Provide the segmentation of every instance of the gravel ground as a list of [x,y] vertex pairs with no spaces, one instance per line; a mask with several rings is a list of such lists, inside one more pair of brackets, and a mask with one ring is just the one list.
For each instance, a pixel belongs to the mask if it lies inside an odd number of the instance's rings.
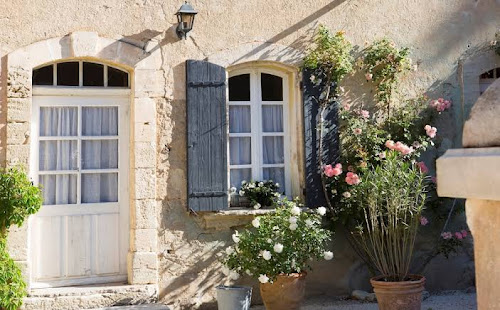
[[[477,309],[476,302],[476,294],[456,293],[451,294],[433,295],[422,302],[422,310],[473,310]],[[346,300],[342,301],[324,298],[317,298],[315,299],[307,300],[301,308],[303,310],[377,310],[378,308],[376,303],[367,303],[350,300]],[[253,310],[266,310],[262,305],[250,308]]]

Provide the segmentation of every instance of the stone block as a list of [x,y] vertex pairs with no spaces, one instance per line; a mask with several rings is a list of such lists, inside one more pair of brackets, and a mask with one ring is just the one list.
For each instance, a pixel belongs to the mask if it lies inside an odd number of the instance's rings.
[[24,261],[28,260],[28,226],[26,222],[22,227],[14,226],[10,227],[7,242],[8,250],[10,255],[14,260],[19,261]]
[[156,142],[135,142],[134,145],[134,155],[133,153],[135,168],[156,168]]
[[155,189],[156,185],[156,170],[153,168],[138,168],[133,170],[133,180],[135,189],[133,191],[132,195],[133,199],[155,199],[155,195],[156,191]]
[[134,79],[135,77],[135,93],[137,97],[161,97],[165,95],[165,88],[166,80],[165,82],[164,72],[161,70],[139,69],[135,71]]
[[437,188],[439,196],[445,197],[472,198],[494,200],[500,200],[500,174],[490,172],[495,171],[500,171],[500,147],[494,148],[453,149],[448,150],[445,154],[436,161],[437,179],[438,184]]
[[117,41],[117,62],[131,67],[135,67],[139,62],[147,56],[147,53],[143,49],[126,42],[122,41]]
[[158,258],[156,253],[146,252],[128,252],[128,280],[130,284],[153,284],[158,282]]
[[[152,47],[152,50],[144,55],[142,59],[137,63],[136,68],[137,69],[142,69],[157,70],[162,68],[163,62],[161,54],[161,48],[159,48],[159,42],[157,41],[150,41],[153,43],[148,44],[148,47]],[[154,44],[158,44],[155,47]]]
[[157,252],[158,244],[158,233],[156,229],[136,229],[131,231],[132,240],[131,245],[131,251],[138,252]]
[[154,99],[150,98],[143,97],[141,98],[134,98],[134,122],[145,123],[156,123],[156,103]]
[[155,122],[151,123],[152,122],[147,122],[145,123],[134,123],[134,132],[133,141],[138,142],[147,142],[156,143],[156,127]]
[[8,110],[7,111],[7,122],[31,122],[32,102],[31,98],[8,98],[7,101]]
[[29,169],[30,150],[30,146],[25,144],[23,145],[7,145],[6,150],[6,162],[7,166],[11,167],[13,166],[20,165],[26,168],[27,169]]
[[7,124],[7,145],[18,145],[29,144],[30,130],[30,123],[24,122],[26,123],[12,122]]
[[97,32],[83,32],[77,31],[79,32],[74,32],[70,34],[71,46],[71,51],[72,57],[92,57],[96,56],[99,37]]
[[32,77],[31,69],[28,69],[20,67],[9,67],[7,77],[7,98],[27,98],[31,97],[31,75]]
[[150,229],[154,228],[155,230],[158,225],[157,215],[156,200],[154,199],[145,199],[143,200],[135,200],[135,206],[134,210],[131,215],[132,219],[132,228],[139,229]]

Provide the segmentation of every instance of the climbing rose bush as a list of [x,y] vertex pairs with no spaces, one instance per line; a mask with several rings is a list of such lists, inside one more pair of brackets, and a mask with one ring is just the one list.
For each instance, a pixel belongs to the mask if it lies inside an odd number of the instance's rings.
[[326,213],[326,208],[320,207],[313,212],[303,211],[302,206],[296,201],[290,201],[283,199],[274,212],[255,218],[247,229],[241,232],[235,231],[232,237],[235,244],[226,248],[223,262],[226,267],[225,273],[233,280],[238,279],[240,275],[245,274],[256,278],[262,283],[273,282],[279,274],[286,274],[299,273],[310,269],[310,263],[315,259],[322,259],[329,260],[333,259],[333,253],[327,249],[327,244],[331,237],[331,232],[322,227],[322,218]]

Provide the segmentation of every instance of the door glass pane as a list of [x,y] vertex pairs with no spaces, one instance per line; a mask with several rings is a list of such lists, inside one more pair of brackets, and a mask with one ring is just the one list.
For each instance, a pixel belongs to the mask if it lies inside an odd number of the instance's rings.
[[118,140],[93,140],[91,141],[82,141],[82,169],[103,169],[118,168]]
[[118,136],[118,107],[82,107],[82,132],[83,136]]
[[57,63],[57,85],[62,86],[79,86],[79,62],[66,62],[62,63]]
[[77,136],[78,120],[78,109],[75,107],[40,107],[40,136]]
[[283,136],[264,136],[263,139],[263,164],[280,164],[284,163],[284,151]]
[[279,183],[280,186],[278,190],[281,193],[285,191],[285,181],[284,168],[276,168],[272,167],[274,168],[263,168],[263,178],[266,180],[271,180],[276,183]]
[[262,101],[283,101],[283,78],[270,74],[262,73],[261,76],[261,81]]
[[242,181],[250,181],[252,178],[252,172],[250,168],[246,168],[244,169],[231,169],[230,172],[230,187],[234,187],[238,189],[239,190],[241,186]]
[[53,85],[53,70],[54,66],[52,65],[47,65],[49,66],[45,66],[38,69],[33,70],[33,85]]
[[117,202],[118,200],[118,173],[95,173],[87,174],[82,174],[81,189],[82,199],[82,203]]
[[39,175],[39,183],[42,189],[43,199],[44,200],[43,204],[46,205],[71,204],[77,204],[77,175],[63,174],[65,175]]
[[251,137],[231,137],[229,142],[230,152],[230,164],[233,165],[251,164]]
[[108,67],[108,87],[129,87],[128,77],[128,73],[118,69],[116,69],[112,67]]
[[262,105],[262,128],[263,132],[283,132],[283,105]]
[[250,106],[229,106],[229,133],[251,133],[251,115]]
[[250,74],[243,74],[235,76],[229,78],[229,101],[250,101]]
[[77,142],[76,140],[71,140],[69,141],[40,141],[39,146],[39,170],[42,171],[65,170],[77,170],[78,155]]
[[85,62],[83,64],[83,86],[104,86],[104,66],[101,64]]

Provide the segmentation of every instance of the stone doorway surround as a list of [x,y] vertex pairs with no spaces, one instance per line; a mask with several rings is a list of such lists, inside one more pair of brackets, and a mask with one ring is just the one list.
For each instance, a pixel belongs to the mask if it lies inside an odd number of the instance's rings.
[[474,248],[478,310],[498,309],[500,302],[500,296],[497,291],[497,287],[500,280],[500,244],[497,239],[500,233],[500,79],[497,79],[479,98],[472,108],[469,119],[464,123],[463,138],[463,149],[450,149],[442,157],[437,160],[437,168],[438,196],[466,198],[466,210],[467,222],[474,239]]
[[[130,217],[129,248],[127,260],[128,284],[158,284],[158,278],[156,198],[156,99],[164,96],[164,77],[162,66],[161,52],[159,48],[149,52],[124,41],[104,38],[93,32],[74,32],[65,36],[41,41],[19,49],[7,55],[7,64],[2,68],[6,81],[3,101],[7,112],[6,137],[6,166],[21,165],[29,169],[31,112],[32,106],[32,70],[36,67],[59,60],[78,59],[96,60],[116,66],[128,71],[131,77],[131,106],[129,118],[130,134],[130,171],[129,175],[130,201]],[[12,256],[22,267],[29,286],[30,281],[30,244],[29,222],[22,227],[11,229],[9,236],[9,250]]]

